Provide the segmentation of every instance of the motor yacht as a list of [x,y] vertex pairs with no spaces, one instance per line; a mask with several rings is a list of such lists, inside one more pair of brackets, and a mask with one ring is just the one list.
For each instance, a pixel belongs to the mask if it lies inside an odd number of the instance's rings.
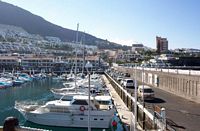
[[72,127],[80,127],[87,128],[88,124],[88,113],[90,118],[91,128],[109,128],[111,124],[110,125],[115,110],[110,96],[102,96],[90,97],[90,113],[87,112],[89,112],[88,108],[89,103],[88,96],[85,96],[82,95],[78,96],[74,96],[72,100],[70,101],[56,100],[47,102],[46,104],[41,106],[29,105],[20,105],[20,103],[15,102],[15,107],[18,111],[22,113],[26,120],[35,123],[43,125],[53,126]]

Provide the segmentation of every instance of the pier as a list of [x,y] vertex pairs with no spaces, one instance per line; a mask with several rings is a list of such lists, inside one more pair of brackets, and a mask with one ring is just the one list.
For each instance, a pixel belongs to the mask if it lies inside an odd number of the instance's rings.
[[128,130],[128,128],[132,128],[129,126],[132,125],[131,121],[133,120],[131,119],[135,119],[132,117],[134,117],[132,112],[128,109],[124,102],[122,101],[120,97],[112,86],[109,81],[106,77],[107,76],[103,75],[103,80],[104,78],[105,83],[109,90],[109,92],[112,98],[117,111],[120,119],[125,126],[126,130]]

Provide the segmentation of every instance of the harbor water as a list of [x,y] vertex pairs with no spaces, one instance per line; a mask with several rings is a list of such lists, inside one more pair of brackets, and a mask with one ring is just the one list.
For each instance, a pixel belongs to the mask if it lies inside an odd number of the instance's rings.
[[[68,128],[60,127],[44,126],[25,121],[24,117],[14,108],[15,102],[15,101],[20,102],[36,102],[42,104],[43,104],[48,101],[54,99],[53,95],[50,90],[52,88],[62,88],[63,86],[61,81],[55,80],[51,78],[45,78],[47,79],[39,80],[35,80],[31,82],[26,83],[20,86],[12,87],[4,89],[0,89],[0,125],[3,126],[4,121],[6,117],[13,116],[18,118],[20,123],[20,125],[25,126],[31,127],[38,128],[46,129],[54,131],[87,131],[87,128]],[[92,129],[92,131],[101,131],[104,129]],[[111,131],[111,129],[107,129],[104,131]]]

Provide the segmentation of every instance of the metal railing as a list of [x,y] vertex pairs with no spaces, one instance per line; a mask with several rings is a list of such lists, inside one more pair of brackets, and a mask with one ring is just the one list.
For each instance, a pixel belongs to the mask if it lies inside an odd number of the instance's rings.
[[[175,131],[170,125],[167,125],[166,120],[162,120],[164,119],[160,116],[158,118],[158,114],[156,115],[155,116],[155,111],[150,111],[144,107],[142,106],[144,105],[137,101],[137,121],[140,126],[144,129],[149,130],[157,129]],[[135,102],[135,98],[126,90],[109,75],[106,72],[105,74],[106,76],[115,90],[118,94],[129,109],[131,111],[134,113],[134,109],[133,106]]]

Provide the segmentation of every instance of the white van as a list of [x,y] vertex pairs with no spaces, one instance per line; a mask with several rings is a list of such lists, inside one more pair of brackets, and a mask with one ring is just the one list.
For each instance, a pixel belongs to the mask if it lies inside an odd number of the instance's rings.
[[147,100],[153,100],[154,98],[154,94],[155,96],[154,92],[151,87],[150,87],[146,85],[144,85],[144,92],[143,89],[143,85],[139,85],[138,88],[138,98],[142,98],[140,99],[144,100],[142,99]]
[[123,82],[123,87],[128,88],[134,88],[134,80],[132,79],[124,79]]

